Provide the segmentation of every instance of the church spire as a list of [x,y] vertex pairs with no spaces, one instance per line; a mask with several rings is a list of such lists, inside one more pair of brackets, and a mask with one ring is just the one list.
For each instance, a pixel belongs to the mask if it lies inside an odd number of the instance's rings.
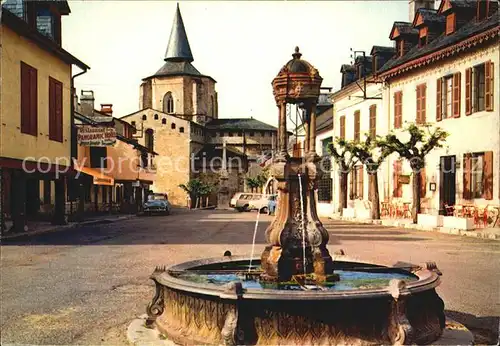
[[177,7],[173,22],[168,45],[166,50],[165,61],[183,61],[192,62],[194,59],[190,47],[178,3],[177,2]]

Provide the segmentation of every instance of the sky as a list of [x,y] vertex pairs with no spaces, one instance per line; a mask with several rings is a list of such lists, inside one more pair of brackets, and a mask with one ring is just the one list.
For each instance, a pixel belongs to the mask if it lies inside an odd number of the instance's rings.
[[[295,46],[299,46],[302,57],[316,67],[323,78],[323,86],[339,90],[341,81],[340,68],[342,64],[352,62],[350,49],[370,51],[373,45],[393,45],[388,37],[394,21],[408,21],[408,0],[393,1],[277,1],[273,2],[255,1],[180,1],[179,5],[194,58],[193,65],[203,74],[213,77],[217,82],[219,118],[230,118],[253,117],[273,125],[277,124],[278,112],[272,92],[271,82],[285,63],[291,59]],[[75,85],[79,95],[81,90],[94,90],[97,109],[101,103],[113,103],[114,116],[119,117],[139,110],[139,87],[142,79],[156,72],[162,65],[176,8],[176,1],[94,1],[69,1],[71,14],[63,18],[63,47],[92,68],[85,74],[76,78]]]

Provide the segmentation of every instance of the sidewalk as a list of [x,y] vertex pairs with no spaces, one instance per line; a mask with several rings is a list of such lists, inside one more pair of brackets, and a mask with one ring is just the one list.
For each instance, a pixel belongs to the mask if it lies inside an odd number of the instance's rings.
[[[0,240],[36,235],[46,233],[56,232],[66,230],[80,226],[102,224],[111,223],[136,217],[135,213],[130,215],[104,215],[100,216],[90,217],[84,221],[80,222],[71,222],[66,225],[53,225],[49,222],[32,222],[28,223],[29,230],[25,232],[11,233],[8,232],[2,236],[0,236]],[[7,223],[7,229],[11,226]]]
[[413,224],[411,220],[407,219],[389,219],[385,218],[380,220],[365,219],[361,219],[349,217],[343,217],[335,213],[333,216],[329,216],[328,219],[347,221],[357,223],[371,224],[384,226],[402,228],[415,230],[437,232],[447,234],[458,235],[495,240],[500,240],[500,228],[497,227],[493,228],[480,228],[470,231],[440,227],[429,227],[416,224]]

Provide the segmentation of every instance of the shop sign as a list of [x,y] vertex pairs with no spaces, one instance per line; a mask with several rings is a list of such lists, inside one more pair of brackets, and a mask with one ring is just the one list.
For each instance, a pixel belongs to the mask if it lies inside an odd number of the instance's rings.
[[113,178],[99,177],[94,176],[93,181],[94,184],[97,185],[113,185]]
[[116,132],[115,128],[111,127],[84,125],[78,128],[77,140],[79,145],[83,146],[96,147],[100,147],[111,146],[116,143]]

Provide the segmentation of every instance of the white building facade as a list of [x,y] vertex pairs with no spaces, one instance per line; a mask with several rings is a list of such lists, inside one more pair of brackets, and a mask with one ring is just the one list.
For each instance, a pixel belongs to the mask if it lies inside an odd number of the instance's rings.
[[[441,128],[449,133],[445,146],[431,152],[426,159],[425,169],[422,173],[422,212],[435,215],[445,213],[445,205],[465,204],[486,205],[498,205],[500,201],[500,147],[499,86],[498,70],[500,47],[498,39],[499,28],[498,5],[491,1],[471,3],[466,7],[453,1],[446,0],[441,2],[439,9],[421,9],[416,13],[412,23],[396,22],[391,33],[391,38],[398,48],[396,56],[383,67],[377,77],[384,82],[382,107],[385,111],[389,129],[397,133],[409,123],[427,123]],[[389,180],[389,190],[393,192],[392,196],[411,201],[412,196],[411,185],[399,185],[397,177]],[[389,176],[410,175],[411,170],[407,161],[395,172],[394,158],[387,166],[394,171]]]

